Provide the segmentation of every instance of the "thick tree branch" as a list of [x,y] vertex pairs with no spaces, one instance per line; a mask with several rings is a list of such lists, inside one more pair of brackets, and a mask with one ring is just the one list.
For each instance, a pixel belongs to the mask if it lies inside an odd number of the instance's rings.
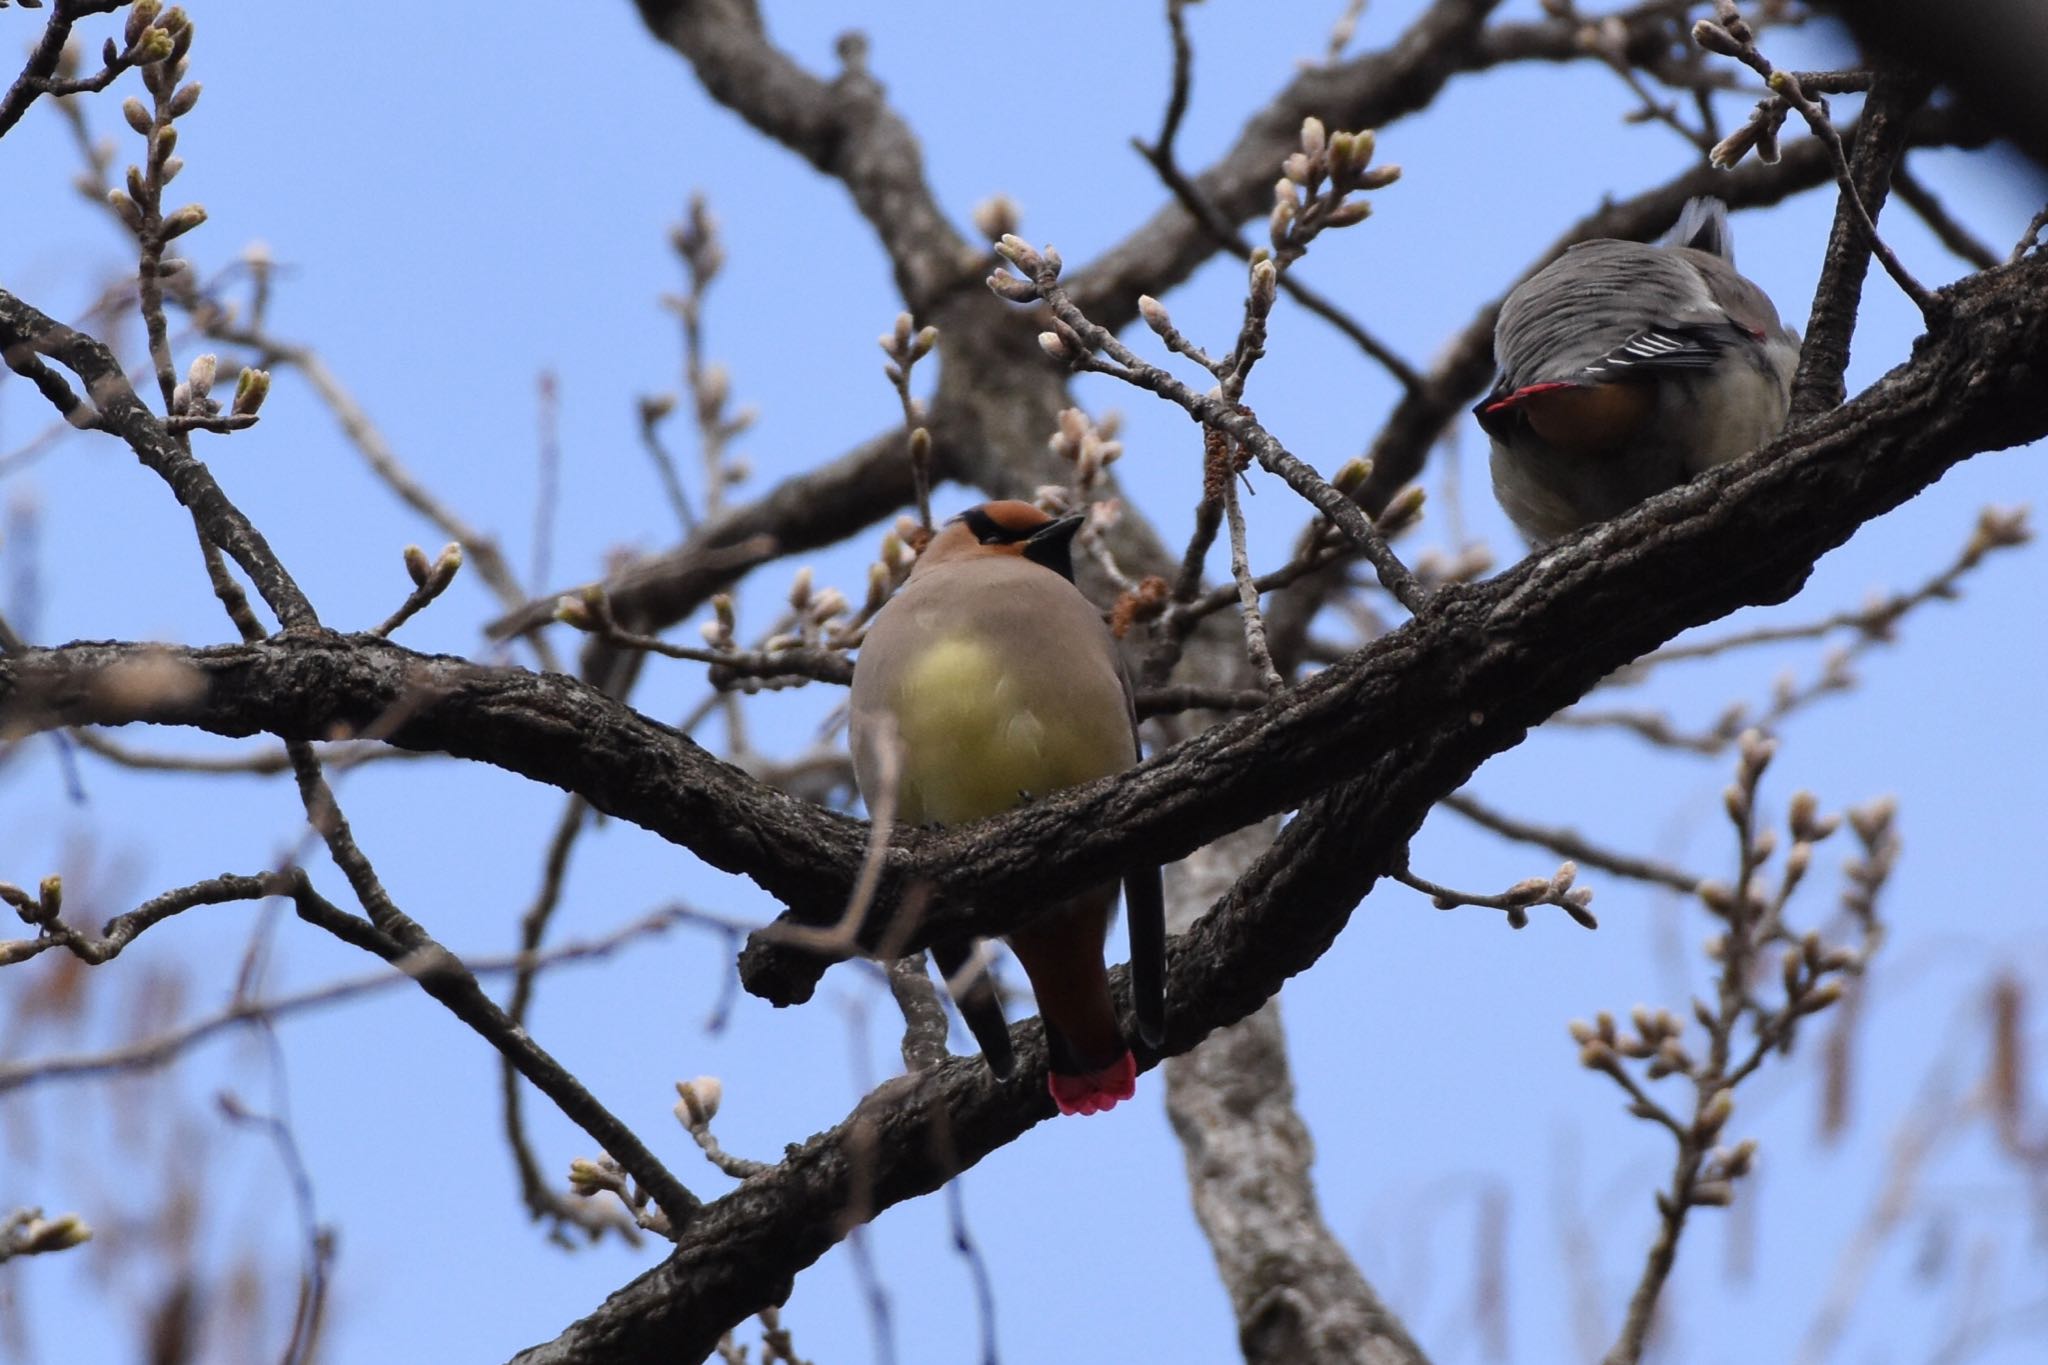
[[[643,632],[665,630],[762,561],[831,544],[909,504],[913,490],[899,430],[872,436],[840,457],[707,524],[676,549],[632,563],[603,584],[619,618]],[[943,291],[941,316],[917,316],[940,325],[941,384],[929,418],[937,474],[973,484],[996,496],[1018,495],[1059,477],[1044,455],[1044,436],[1066,399],[1062,378],[1038,350],[1030,317],[1002,307],[977,285],[991,258],[969,251],[972,289]],[[1229,155],[1193,182],[1209,203],[1234,221],[1266,211],[1279,162],[1298,145],[1300,120],[1312,112],[1334,127],[1376,127],[1425,105],[1460,66],[1533,57],[1562,60],[1557,22],[1537,26],[1541,39],[1469,48],[1490,4],[1448,0],[1435,6],[1391,47],[1343,64],[1304,72],[1249,123]],[[1458,336],[1420,386],[1402,398],[1371,448],[1375,467],[1364,504],[1375,511],[1420,471],[1428,447],[1490,379],[1494,301]],[[1528,268],[1532,272],[1572,242],[1591,236],[1645,236],[1661,229],[1691,195],[1713,192],[1739,208],[1773,203],[1828,179],[1825,149],[1801,139],[1774,166],[1752,161],[1729,173],[1700,171],[1583,219]],[[1068,278],[1069,292],[1083,311],[1114,330],[1133,319],[1140,293],[1164,293],[1217,249],[1213,237],[1176,205],[1169,205],[1122,244]],[[830,116],[801,117],[781,100],[829,89],[778,53],[748,58],[794,74],[757,92],[729,82],[719,97],[772,137],[822,137]],[[930,199],[884,163],[865,156],[826,167],[842,177],[881,176],[877,183],[849,183],[858,203],[885,203],[889,184],[922,205]],[[692,19],[691,43],[711,43],[704,26],[749,49],[765,43],[747,9],[718,0],[702,7],[725,17]],[[1978,144],[1985,134],[1947,110],[1914,121],[1915,145]],[[491,625],[494,636],[518,634],[549,622],[558,594],[550,594]],[[891,253],[937,251],[943,236],[905,228],[884,244]],[[1163,551],[1128,517],[1137,544],[1116,547],[1127,563],[1163,563]],[[678,0],[642,0],[642,11],[659,33],[685,8]],[[867,136],[892,140],[898,132],[877,126]],[[885,109],[866,118],[894,121]]]
[[[1859,399],[1749,459],[1662,497],[1476,587],[1446,587],[1418,618],[1275,699],[1260,711],[1221,726],[1112,782],[1092,786],[987,824],[909,844],[902,856],[920,863],[943,847],[964,863],[938,861],[910,874],[948,889],[978,888],[987,906],[1022,884],[1024,862],[1048,894],[1114,874],[1129,860],[1176,857],[1225,829],[1282,809],[1407,739],[1421,734],[1448,795],[1471,771],[1459,771],[1467,741],[1498,753],[1613,669],[1681,632],[1745,605],[1781,601],[1795,592],[1816,559],[1870,518],[1902,502],[1970,452],[2022,443],[2048,431],[2048,263],[2036,261],[1965,280],[1945,293],[1958,315]],[[742,963],[749,988],[778,1001],[806,997],[816,970],[759,936]],[[956,914],[945,905],[929,910],[915,941]],[[1742,572],[1701,575],[1699,564],[1739,564]],[[1033,853],[1057,845],[1057,871]],[[969,912],[960,919],[984,932],[992,922]]]
[[866,68],[865,41],[852,33],[840,39],[841,73],[829,82],[810,74],[767,39],[757,7],[741,0],[636,0],[643,18],[654,35],[688,59],[706,92],[758,129],[845,185],[889,257],[905,304],[922,322],[944,296],[976,280],[986,260],[947,223],[925,181],[921,145],[906,123],[887,105],[882,88]]
[[[1173,860],[1220,833],[1272,814],[1405,749],[1431,789],[1426,800],[1396,817],[1410,829],[1479,764],[1618,667],[1684,630],[1751,603],[1784,600],[1824,552],[1973,453],[2030,440],[2048,430],[2048,261],[2030,260],[1963,281],[1948,292],[1955,316],[1869,392],[1768,448],[1571,540],[1482,585],[1445,587],[1420,617],[1272,700],[1131,771],[981,824],[943,832],[904,832],[890,853],[878,903],[893,904],[913,882],[929,883],[938,896],[902,949],[924,946],[936,932],[992,932],[1018,923],[1015,900],[1053,896],[1114,874],[1133,859]],[[320,637],[191,651],[102,644],[29,651],[0,660],[0,723],[15,730],[138,720],[291,738],[330,737],[338,725],[397,744],[479,759],[567,789],[757,881],[788,905],[790,922],[820,927],[837,921],[861,859],[862,827],[766,789],[673,732],[570,680],[419,655],[379,639]],[[785,1003],[807,997],[819,964],[775,945],[771,932],[745,958],[750,989]],[[196,667],[206,686],[109,686],[151,661]]]
[[[1295,1106],[1277,997],[1165,1065],[1168,1114],[1184,1152],[1193,1202],[1236,1315],[1240,1346],[1249,1365],[1423,1365],[1423,1352],[1363,1278],[1320,1214],[1311,1177],[1313,1141]],[[1170,928],[1179,933],[1223,895],[1272,840],[1271,829],[1254,826],[1207,846],[1168,872]]]
[[[1451,76],[1466,68],[1483,22],[1501,0],[1437,0],[1392,45],[1338,64],[1305,68],[1271,101],[1252,116],[1229,151],[1213,166],[1192,178],[1193,190],[1227,222],[1238,223],[1272,208],[1272,185],[1286,156],[1298,148],[1302,119],[1315,115],[1332,129],[1376,129],[1428,106]],[[1135,319],[1140,294],[1162,295],[1185,279],[1221,247],[1212,232],[1176,200],[1170,201],[1118,245],[1069,277],[1068,288],[1080,310],[1115,331]]]
[[[637,0],[650,29],[688,58],[712,94],[758,129],[843,181],[884,243],[904,298],[919,322],[940,325],[941,377],[930,417],[936,472],[1004,497],[1059,479],[1044,454],[1044,437],[1066,401],[1063,378],[1037,349],[1032,322],[1002,307],[979,286],[992,258],[959,237],[944,221],[924,181],[917,144],[865,71],[850,71],[831,83],[812,76],[767,42],[756,7],[741,0]],[[912,486],[899,431],[872,437],[824,468],[798,476],[754,504],[712,521],[674,550],[632,564],[604,584],[619,619],[650,633],[678,622],[716,592],[765,559],[830,544],[908,503]],[[1442,0],[1391,48],[1338,66],[1304,73],[1250,123],[1230,155],[1194,182],[1207,199],[1238,221],[1267,207],[1277,166],[1298,143],[1301,118],[1315,112],[1337,127],[1370,127],[1424,107],[1459,64],[1460,54],[1497,0]],[[1199,223],[1173,204],[1072,282],[1083,308],[1115,328],[1133,319],[1139,292],[1164,292],[1218,249]],[[557,596],[552,594],[492,625],[495,635],[519,634],[548,622]],[[1116,549],[1129,562],[1163,562],[1165,552],[1129,518],[1137,543]]]
[[[857,1205],[871,1213],[932,1190],[1053,1113],[1036,1071],[1044,1064],[1043,1033],[1033,1026],[1020,1034],[1017,1072],[998,1083],[978,1057],[960,1057],[878,1088],[840,1125],[796,1148],[781,1162],[699,1211],[668,1260],[639,1277],[554,1341],[520,1354],[523,1365],[695,1360],[710,1352],[720,1332],[762,1306],[787,1296],[793,1277],[840,1238],[844,1210]],[[1372,881],[1375,867],[1395,855],[1384,829],[1368,824],[1375,792],[1400,792],[1397,802],[1416,796],[1404,764],[1412,755],[1396,751],[1360,778],[1311,803],[1208,916],[1176,941],[1167,987],[1175,1005],[1162,1055],[1184,1053],[1212,1027],[1241,1018],[1326,949]]]
[[[1905,151],[1909,120],[1928,96],[1930,83],[1919,75],[1889,68],[1879,72],[1866,100],[1849,163],[1849,185],[1840,193],[1793,385],[1789,420],[1799,422],[1842,401],[1851,339],[1862,302],[1862,288],[1872,255],[1871,234],[1890,190],[1892,171]],[[1861,219],[1868,212],[1869,230]]]
[[[911,493],[910,471],[899,430],[867,440],[835,460],[788,479],[756,501],[736,507],[708,521],[676,548],[631,562],[602,583],[613,614],[633,629],[653,632],[675,624],[750,569],[770,559],[834,544],[906,503]],[[499,638],[523,633],[551,622],[559,593],[548,595],[491,624],[489,632]]]

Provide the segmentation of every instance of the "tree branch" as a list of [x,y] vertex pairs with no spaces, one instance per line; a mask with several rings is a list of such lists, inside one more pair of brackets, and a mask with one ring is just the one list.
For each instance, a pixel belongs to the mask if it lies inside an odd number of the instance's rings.
[[11,130],[38,96],[46,92],[48,82],[57,70],[74,24],[79,18],[120,9],[129,0],[56,0],[41,37],[32,49],[27,63],[21,73],[0,99],[0,138]]
[[[913,882],[929,883],[937,897],[900,951],[926,946],[937,933],[996,933],[1022,922],[1019,902],[1043,900],[1116,874],[1132,860],[1178,858],[1212,837],[1300,802],[1404,749],[1432,790],[1414,809],[1382,812],[1410,830],[1475,767],[1618,667],[1680,632],[1748,604],[1783,600],[1798,588],[1816,557],[1971,454],[2032,439],[2048,430],[2048,261],[2031,260],[1963,281],[1948,292],[1956,316],[1871,391],[1748,459],[1715,471],[1480,585],[1443,587],[1421,615],[1270,702],[1130,771],[984,823],[941,832],[903,831],[890,850],[879,902],[893,905]],[[331,737],[337,725],[396,744],[478,759],[584,795],[597,808],[663,834],[719,867],[749,875],[790,907],[786,922],[820,928],[839,919],[861,860],[862,827],[764,788],[664,727],[571,680],[416,654],[385,641],[324,636],[190,651],[95,643],[29,651],[0,660],[0,725],[19,731],[76,723],[168,722],[239,735],[264,730],[291,738]],[[767,933],[743,959],[750,989],[783,1003],[807,998],[820,963],[775,944]],[[107,685],[148,662],[196,668],[205,687],[136,688]],[[871,947],[886,927],[878,916],[863,941]]]
[[655,36],[688,59],[705,91],[762,132],[845,184],[891,261],[904,303],[922,322],[945,295],[970,285],[985,267],[984,251],[970,246],[946,221],[925,181],[921,148],[913,132],[886,102],[882,88],[866,68],[866,40],[851,32],[839,39],[840,74],[829,82],[812,75],[768,41],[756,6],[743,0],[637,0],[642,17]]
[[1862,287],[1872,255],[1876,220],[1888,195],[1893,169],[1906,149],[1909,120],[1929,94],[1930,82],[1918,75],[1889,68],[1878,72],[1857,127],[1846,186],[1842,188],[1794,378],[1789,421],[1798,422],[1839,403],[1845,395],[1843,377],[1849,360],[1850,342],[1862,301]]
[[0,350],[10,367],[34,379],[33,357],[49,355],[73,371],[83,382],[98,417],[94,425],[124,440],[144,464],[166,481],[179,502],[189,509],[206,537],[227,552],[246,573],[286,630],[317,630],[320,624],[313,608],[259,532],[227,498],[204,463],[191,456],[133,391],[117,358],[101,342],[49,318],[11,293],[0,289]]
[[[1297,1110],[1277,999],[1269,999],[1248,1017],[1207,1037],[1199,1047],[1166,1063],[1167,1113],[1184,1150],[1193,1203],[1237,1318],[1240,1347],[1249,1365],[1423,1365],[1424,1353],[1369,1286],[1320,1214],[1310,1173],[1313,1141]],[[1207,846],[1168,872],[1170,927],[1181,931],[1222,895],[1271,841],[1271,830],[1253,827]]]
[[[1298,148],[1302,119],[1317,116],[1330,128],[1377,129],[1428,106],[1451,77],[1471,67],[1471,55],[1485,19],[1501,0],[1437,0],[1388,47],[1341,63],[1304,69],[1274,99],[1251,116],[1234,145],[1216,164],[1191,179],[1193,190],[1227,222],[1236,223],[1271,209],[1273,182],[1285,157]],[[1184,280],[1221,247],[1212,232],[1176,200],[1171,200],[1118,245],[1072,275],[1067,286],[1080,310],[1115,332],[1134,319],[1140,294],[1162,295]]]

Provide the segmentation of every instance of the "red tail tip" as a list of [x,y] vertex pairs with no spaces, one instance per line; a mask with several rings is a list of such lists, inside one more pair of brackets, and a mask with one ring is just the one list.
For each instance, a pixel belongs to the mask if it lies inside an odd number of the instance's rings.
[[1134,1056],[1127,1049],[1116,1062],[1099,1070],[1072,1075],[1052,1073],[1048,1077],[1048,1089],[1062,1115],[1080,1114],[1087,1115],[1105,1111],[1135,1094],[1136,1068]]
[[1541,394],[1580,387],[1580,385],[1569,382],[1546,382],[1526,386],[1494,401],[1484,404],[1483,412],[1491,413],[1520,406],[1525,400]]

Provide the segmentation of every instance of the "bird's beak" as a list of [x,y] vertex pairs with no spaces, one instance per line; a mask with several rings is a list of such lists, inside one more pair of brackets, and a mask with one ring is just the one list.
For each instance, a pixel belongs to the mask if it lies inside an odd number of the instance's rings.
[[1088,518],[1085,513],[1075,513],[1050,522],[1038,529],[1027,540],[1032,546],[1049,546],[1069,543]]
[[1086,513],[1076,513],[1047,523],[1026,539],[1021,548],[1026,558],[1053,570],[1070,581],[1074,579],[1071,548],[1072,539],[1086,520]]

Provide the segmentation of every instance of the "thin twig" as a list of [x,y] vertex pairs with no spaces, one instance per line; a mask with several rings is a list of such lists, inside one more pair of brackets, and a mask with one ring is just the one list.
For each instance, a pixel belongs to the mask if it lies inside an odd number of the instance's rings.
[[911,313],[900,312],[892,330],[878,339],[888,359],[883,369],[897,395],[903,418],[919,529],[929,535],[933,529],[930,504],[932,477],[932,437],[926,425],[923,406],[910,391],[915,363],[931,352],[938,339],[938,329],[929,326],[916,330]]
[[80,18],[120,9],[128,0],[56,0],[44,29],[19,77],[0,99],[0,137],[11,130],[34,101],[50,88],[46,83],[60,67],[73,24]]
[[334,1251],[333,1230],[318,1221],[312,1181],[293,1129],[283,1091],[283,1054],[268,1020],[260,1021],[278,1095],[274,1114],[252,1112],[231,1092],[223,1091],[216,1097],[220,1108],[230,1122],[262,1132],[277,1150],[291,1185],[304,1248],[299,1296],[294,1310],[291,1336],[281,1360],[283,1365],[304,1365],[313,1359],[325,1310],[329,1269]]
[[[0,1093],[48,1081],[72,1080],[150,1070],[169,1063],[194,1046],[233,1026],[260,1020],[275,1020],[399,987],[445,967],[445,954],[438,949],[399,956],[383,969],[285,995],[260,999],[244,999],[169,1032],[97,1053],[61,1055],[0,1064]],[[642,917],[598,938],[566,943],[545,951],[465,959],[470,972],[483,977],[523,970],[545,970],[568,963],[599,959],[640,938],[660,934],[677,924],[701,923],[724,932],[729,922],[687,907],[671,906]],[[744,932],[745,926],[732,922],[730,932]]]
[[420,978],[420,985],[516,1064],[524,1075],[650,1192],[672,1229],[681,1229],[702,1203],[658,1160],[647,1146],[489,998],[466,969],[393,901],[360,848],[308,745],[296,742],[288,745],[307,815],[376,928],[392,947],[385,957],[434,948],[446,959],[437,971]]
[[1899,197],[1930,229],[1952,253],[1980,270],[1992,269],[2001,263],[2001,258],[1949,212],[1930,188],[1914,175],[1903,160],[1893,171],[1892,185]]
[[374,635],[387,638],[399,627],[441,595],[454,579],[464,560],[459,543],[450,543],[436,560],[429,564],[423,551],[415,546],[407,546],[404,557],[406,565],[414,580],[414,589],[394,612],[370,632]]
[[711,1131],[710,1123],[717,1110],[723,1086],[713,1078],[701,1077],[695,1080],[678,1084],[679,1103],[676,1107],[676,1115],[712,1165],[726,1175],[742,1180],[772,1169],[773,1164],[736,1156],[725,1151]]
[[1253,582],[1246,547],[1246,527],[1239,504],[1235,476],[1224,479],[1224,504],[1229,535],[1231,573],[1236,584],[1247,650],[1253,670],[1261,685],[1269,692],[1279,691],[1285,684],[1274,666],[1259,605],[1259,593]]
[[1787,626],[1765,626],[1701,642],[1667,646],[1651,653],[1630,666],[1632,673],[1668,663],[1700,659],[1759,645],[1820,639],[1839,630],[1853,630],[1872,643],[1892,641],[1898,623],[1917,608],[1932,602],[1957,600],[1961,581],[1990,554],[2030,543],[2033,534],[2027,520],[2029,508],[1982,507],[1964,545],[1950,562],[1914,588],[1872,601],[1860,609],[1839,611],[1810,622]]
[[642,446],[649,454],[684,537],[695,533],[698,523],[681,480],[674,458],[661,438],[660,425],[675,410],[674,394],[642,396],[637,407]]
[[[517,968],[506,1012],[516,1027],[525,1028],[540,967],[539,951],[547,925],[559,903],[571,852],[579,835],[590,824],[588,806],[582,797],[572,795],[566,802],[544,858],[541,884],[520,923],[519,952],[530,964]],[[500,1082],[502,1120],[520,1180],[522,1198],[534,1218],[548,1217],[582,1226],[594,1235],[620,1223],[606,1215],[605,1206],[594,1201],[565,1199],[546,1175],[526,1136],[523,1106],[524,1092],[517,1069],[508,1058],[501,1057]]]
[[[25,961],[51,948],[62,947],[86,965],[101,965],[117,956],[145,930],[192,907],[258,900],[289,893],[289,878],[281,874],[265,873],[251,876],[227,874],[168,891],[109,921],[98,937],[84,935],[61,923],[54,904],[34,920],[40,932],[34,939],[0,941],[0,967]],[[0,896],[25,911],[28,904],[17,890],[0,883]]]
[[2008,258],[2008,264],[2016,264],[2032,250],[2038,242],[2044,227],[2048,227],[2048,204],[2032,216]]
[[[1924,318],[1932,322],[1940,313],[1939,300],[1909,273],[1890,246],[1880,237],[1872,210],[1858,188],[1841,136],[1824,106],[1807,93],[1806,74],[1775,68],[1750,39],[1735,35],[1732,47],[1725,52],[1760,74],[1772,92],[1801,115],[1826,148],[1844,208],[1861,231],[1864,245],[1878,260],[1904,294],[1914,302]],[[1734,12],[1733,3],[1723,0],[1720,7],[1724,17]]]
[[1324,65],[1336,65],[1354,37],[1360,20],[1367,6],[1367,0],[1349,0],[1333,27],[1325,46]]
[[552,576],[552,555],[555,523],[559,505],[561,459],[559,382],[554,370],[546,369],[536,377],[537,477],[532,571],[529,579],[535,592],[543,591]]
[[[80,747],[121,766],[143,772],[275,775],[290,771],[290,759],[282,747],[264,749],[260,752],[216,757],[160,753],[124,745],[96,727],[78,727],[64,732]],[[346,740],[316,745],[322,760],[330,769],[340,771],[368,762],[388,760],[411,760],[436,757],[430,752],[398,749],[376,741]]]
[[[1176,162],[1164,132],[1159,142],[1132,141],[1165,187],[1217,245],[1241,260],[1250,260],[1253,247],[1205,196]],[[1422,388],[1421,372],[1337,305],[1288,272],[1279,277],[1280,292],[1331,325],[1410,393]],[[1191,343],[1173,348],[1206,368],[1217,368],[1217,364]],[[1182,80],[1176,64],[1176,84]]]
[[[1265,468],[1281,478],[1350,538],[1374,567],[1383,586],[1411,612],[1420,612],[1429,595],[1386,543],[1360,507],[1282,445],[1257,420],[1215,394],[1201,394],[1136,355],[1115,336],[1083,315],[1059,283],[1060,262],[1056,252],[1039,253],[1012,235],[999,244],[998,251],[1028,276],[1031,291],[1044,300],[1072,338],[1055,333],[1044,334],[1060,347],[1058,358],[1077,369],[1110,375],[1167,399],[1207,426],[1230,436]],[[998,274],[992,281],[1011,280],[997,292],[1024,283]],[[1109,363],[1094,358],[1098,351],[1110,357]]]
[[974,1288],[981,1345],[980,1365],[1001,1365],[997,1345],[996,1306],[993,1280],[985,1260],[972,1236],[966,1217],[962,1179],[956,1178],[946,1183],[945,1190],[950,1237],[954,1248],[966,1264]]
[[752,426],[753,412],[744,408],[728,416],[726,410],[731,388],[729,374],[723,365],[708,360],[703,335],[703,311],[710,286],[721,271],[725,258],[716,220],[703,194],[692,193],[683,222],[671,230],[670,241],[684,265],[688,283],[686,294],[664,300],[682,321],[684,347],[684,383],[699,436],[699,452],[705,485],[703,495],[704,519],[715,520],[724,507],[725,491],[745,472],[725,458],[731,441]]
[[1589,929],[1597,928],[1597,921],[1588,908],[1593,896],[1591,889],[1575,886],[1578,868],[1567,860],[1552,877],[1527,878],[1500,894],[1473,893],[1456,890],[1422,877],[1405,867],[1392,873],[1395,880],[1430,897],[1435,908],[1447,911],[1464,905],[1504,910],[1510,928],[1521,929],[1527,926],[1529,906],[1552,905],[1564,910],[1577,924]]

